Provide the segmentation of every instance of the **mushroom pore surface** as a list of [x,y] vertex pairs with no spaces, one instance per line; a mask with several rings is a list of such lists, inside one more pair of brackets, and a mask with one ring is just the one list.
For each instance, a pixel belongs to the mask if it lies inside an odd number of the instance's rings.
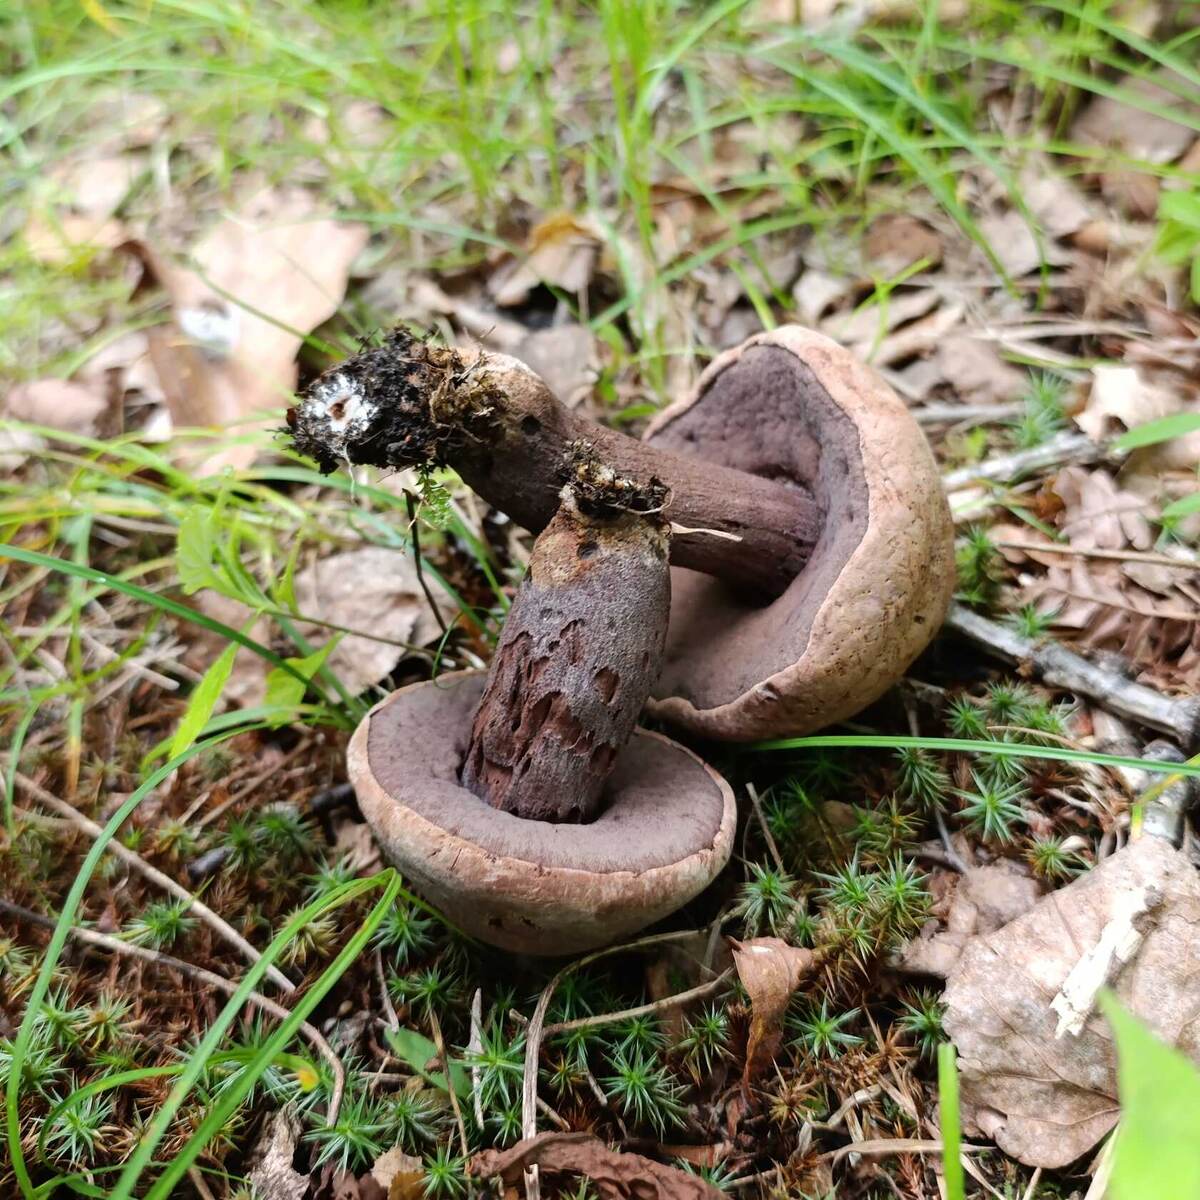
[[[370,716],[366,749],[372,775],[379,789],[434,825],[491,855],[557,868],[603,873],[644,871],[671,866],[715,843],[725,814],[725,795],[700,760],[652,735],[637,731],[618,754],[597,819],[585,825],[526,819],[491,808],[460,783],[459,772],[466,753],[474,712],[484,689],[484,675],[466,673],[398,693],[404,701],[385,704]],[[402,822],[393,835],[404,838]]]
[[823,517],[821,534],[805,568],[776,600],[757,604],[720,581],[685,569],[672,570],[673,599],[665,662],[649,708],[656,715],[708,736],[738,740],[784,736],[820,727],[859,711],[889,687],[933,636],[943,617],[953,585],[952,528],[937,469],[923,436],[902,403],[876,375],[829,339],[798,327],[783,327],[724,354],[708,368],[692,398],[665,411],[646,434],[654,445],[755,476],[789,480],[809,493]]

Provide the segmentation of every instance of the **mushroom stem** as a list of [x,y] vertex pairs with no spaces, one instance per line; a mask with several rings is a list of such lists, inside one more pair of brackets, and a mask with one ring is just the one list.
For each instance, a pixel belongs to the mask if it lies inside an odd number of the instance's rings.
[[725,579],[741,590],[777,597],[806,565],[822,527],[823,515],[811,496],[797,486],[664,450],[599,425],[563,407],[540,378],[519,361],[502,355],[470,355],[424,343],[397,329],[380,346],[364,350],[315,380],[288,417],[294,445],[329,472],[343,462],[390,467],[449,465],[484,499],[536,534],[546,527],[556,512],[560,463],[571,444],[586,440],[614,470],[637,479],[656,477],[667,485],[671,520],[687,530],[671,540],[671,563]]
[[523,818],[561,823],[591,821],[599,812],[604,785],[660,671],[670,603],[669,528],[659,513],[664,490],[656,481],[643,490],[592,461],[580,467],[580,477],[563,489],[560,509],[534,543],[528,568],[506,620],[474,721],[462,772],[462,785],[492,806]]

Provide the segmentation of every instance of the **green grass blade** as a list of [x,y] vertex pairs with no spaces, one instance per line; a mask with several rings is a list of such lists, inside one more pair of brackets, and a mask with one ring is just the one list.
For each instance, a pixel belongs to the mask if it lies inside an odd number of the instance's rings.
[[965,1200],[965,1182],[961,1156],[961,1121],[956,1053],[952,1043],[942,1043],[938,1048],[939,1116],[943,1144],[942,1155],[947,1200]]
[[61,956],[87,887],[97,866],[109,843],[123,824],[155,787],[191,758],[240,733],[264,726],[260,725],[244,725],[192,746],[187,751],[163,765],[145,780],[112,815],[93,844],[78,871],[62,907],[36,979],[29,993],[22,1022],[14,1039],[11,1054],[12,1064],[5,1091],[5,1121],[11,1166],[23,1196],[33,1200],[34,1188],[22,1150],[19,1108],[21,1081],[37,1015],[48,992],[53,973]]
[[815,735],[815,736],[768,740],[747,746],[748,751],[764,751],[810,749],[887,749],[916,748],[956,752],[989,754],[1000,757],[1023,758],[1065,762],[1080,762],[1103,766],[1130,768],[1165,774],[1174,774],[1200,778],[1200,762],[1170,763],[1153,760],[1059,747],[1046,747],[1007,742],[955,738],[877,735]]
[[[206,1145],[238,1107],[255,1082],[294,1036],[299,1027],[362,952],[376,929],[403,889],[399,875],[390,868],[370,878],[356,881],[309,907],[317,915],[368,890],[384,885],[384,894],[336,958],[299,1001],[233,1083],[210,1109],[202,1123],[146,1194],[146,1200],[170,1200],[175,1186]],[[295,917],[273,942],[268,952],[277,956],[286,944],[310,918],[307,909]],[[127,1200],[138,1175],[132,1158],[126,1171],[112,1193],[111,1200]],[[243,985],[227,1005],[231,1022],[250,988]],[[211,1030],[204,1042],[215,1047],[217,1039]],[[150,1159],[149,1151],[142,1156],[140,1144],[138,1154],[144,1166]],[[175,1088],[183,1090],[186,1072]],[[202,1062],[195,1072],[197,1078],[203,1066]]]
[[281,657],[254,639],[243,633],[175,601],[102,571],[6,543],[0,543],[0,559],[6,558],[52,570],[100,584],[134,598],[171,615],[197,625],[249,649],[274,666],[302,680],[302,676]]

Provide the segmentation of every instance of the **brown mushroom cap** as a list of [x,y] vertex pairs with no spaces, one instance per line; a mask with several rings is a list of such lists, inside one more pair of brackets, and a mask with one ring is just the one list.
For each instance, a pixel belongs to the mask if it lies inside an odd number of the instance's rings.
[[808,564],[779,598],[760,607],[739,597],[722,580],[673,567],[673,598],[665,665],[648,710],[656,716],[704,736],[739,741],[798,735],[852,715],[876,699],[897,680],[938,631],[954,588],[953,526],[935,462],[923,434],[899,398],[875,373],[830,339],[796,325],[758,335],[718,357],[704,372],[693,395],[662,412],[646,435],[654,445],[762,476],[793,483],[808,492],[824,514],[824,527]]
[[355,733],[348,749],[348,771],[362,810],[387,857],[436,906],[467,932],[501,948],[537,955],[567,954],[609,943],[671,913],[700,893],[722,869],[731,853],[737,810],[730,786],[688,750],[655,733],[638,729],[616,760],[603,813],[589,824],[563,824],[523,819],[489,806],[460,784],[459,773],[485,678],[483,672],[458,672],[400,689],[374,708]]

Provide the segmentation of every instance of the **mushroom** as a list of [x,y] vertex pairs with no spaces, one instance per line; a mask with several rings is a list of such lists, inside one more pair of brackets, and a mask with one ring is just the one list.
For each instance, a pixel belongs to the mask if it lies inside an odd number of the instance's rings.
[[659,478],[668,490],[674,594],[664,668],[650,703],[651,713],[695,733],[736,742],[799,734],[847,717],[871,703],[898,679],[935,634],[947,610],[954,583],[952,524],[934,460],[918,425],[885,382],[830,339],[795,325],[751,337],[710,364],[692,396],[662,413],[642,442],[595,424],[559,404],[542,381],[522,364],[503,355],[467,355],[419,341],[399,331],[319,377],[288,416],[294,444],[329,471],[343,461],[397,467],[449,464],[485,500],[536,533],[555,515],[561,463],[571,445],[586,441],[617,472],[638,479]]
[[633,728],[661,666],[670,603],[669,526],[661,514],[666,490],[656,479],[642,486],[610,469],[587,445],[574,445],[559,508],[537,539],[487,675],[465,671],[401,689],[374,709],[356,731],[348,751],[349,779],[386,855],[452,920],[486,941],[514,951],[554,955],[586,949],[620,937],[670,913],[699,893],[723,867],[731,851],[737,809],[729,786],[694,754],[661,735]]

